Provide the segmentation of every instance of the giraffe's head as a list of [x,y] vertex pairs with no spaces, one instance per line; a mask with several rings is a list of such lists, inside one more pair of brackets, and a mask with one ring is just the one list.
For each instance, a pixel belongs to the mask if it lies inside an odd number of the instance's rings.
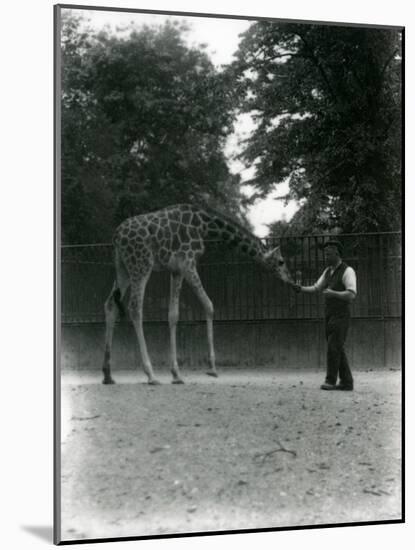
[[272,272],[276,274],[281,280],[293,286],[295,283],[290,273],[281,252],[279,245],[265,252],[264,257],[266,264]]

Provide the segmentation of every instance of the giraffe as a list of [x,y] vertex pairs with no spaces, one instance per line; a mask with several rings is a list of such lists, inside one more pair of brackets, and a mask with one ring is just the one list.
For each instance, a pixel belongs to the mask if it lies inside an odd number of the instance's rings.
[[103,384],[115,383],[111,375],[111,353],[114,329],[118,316],[123,311],[127,293],[129,289],[128,309],[138,340],[144,372],[147,376],[149,384],[159,384],[154,374],[143,331],[143,304],[146,285],[153,270],[166,269],[170,271],[170,297],[168,318],[170,334],[170,353],[172,384],[184,384],[177,361],[176,330],[179,317],[179,298],[183,280],[187,282],[193,290],[203,306],[206,318],[209,359],[209,368],[206,374],[217,377],[213,336],[213,321],[214,307],[203,287],[197,269],[197,261],[205,250],[205,241],[217,239],[243,253],[273,272],[277,277],[289,285],[294,286],[294,282],[284,261],[279,246],[270,250],[265,247],[261,240],[237,222],[210,208],[186,204],[179,204],[153,212],[128,218],[116,229],[113,240],[115,256],[116,279],[105,304],[106,331],[103,370],[104,375]]

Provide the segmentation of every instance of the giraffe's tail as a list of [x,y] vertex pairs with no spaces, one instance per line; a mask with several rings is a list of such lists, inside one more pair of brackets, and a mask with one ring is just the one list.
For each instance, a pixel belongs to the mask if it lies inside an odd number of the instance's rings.
[[126,311],[121,299],[121,290],[118,288],[116,288],[113,293],[114,300],[119,312],[120,318],[124,318],[126,315]]
[[116,278],[113,293],[113,298],[119,312],[120,318],[123,318],[127,316],[127,312],[123,302],[129,285],[129,280],[127,271],[121,257],[119,250],[115,246],[114,254],[114,258],[116,274]]

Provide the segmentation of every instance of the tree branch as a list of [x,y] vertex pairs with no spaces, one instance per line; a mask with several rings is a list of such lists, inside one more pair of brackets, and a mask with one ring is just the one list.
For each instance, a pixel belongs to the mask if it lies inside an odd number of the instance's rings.
[[328,77],[320,61],[316,56],[311,46],[301,33],[295,31],[295,33],[302,41],[309,52],[309,56],[305,55],[303,56],[310,59],[315,65],[319,71],[327,87],[327,88],[335,103],[338,104],[339,102],[338,98],[331,85]]

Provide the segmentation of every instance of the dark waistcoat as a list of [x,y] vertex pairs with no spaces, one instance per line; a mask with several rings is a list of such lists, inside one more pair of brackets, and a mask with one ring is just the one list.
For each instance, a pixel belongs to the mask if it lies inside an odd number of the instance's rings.
[[[326,317],[330,317],[335,316],[342,317],[350,315],[350,307],[349,302],[335,297],[325,297],[325,313]],[[337,291],[344,291],[346,289],[342,281],[343,276],[346,269],[348,267],[346,263],[342,262],[331,275],[327,272],[325,280],[325,287]]]

